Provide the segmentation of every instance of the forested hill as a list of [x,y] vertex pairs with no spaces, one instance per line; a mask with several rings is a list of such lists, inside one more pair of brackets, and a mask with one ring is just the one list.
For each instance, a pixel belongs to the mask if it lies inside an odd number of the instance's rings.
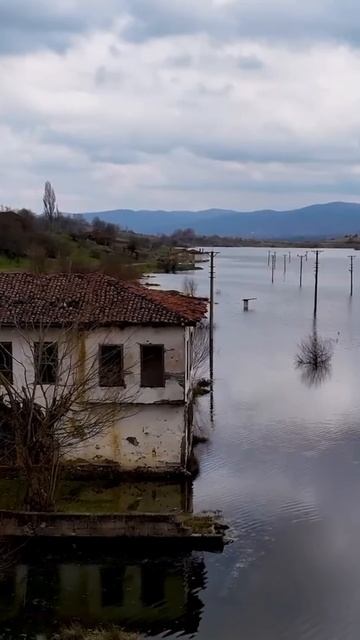
[[245,212],[231,210],[213,209],[201,211],[159,211],[122,209],[111,211],[104,211],[93,213],[86,213],[85,217],[90,220],[97,217],[103,220],[140,233],[151,234],[172,233],[178,229],[191,228],[198,234],[204,235],[239,236],[246,238],[269,239],[286,239],[327,238],[360,233],[360,204],[354,203],[335,202],[331,203],[313,205],[299,209],[286,211],[278,211],[268,210]]

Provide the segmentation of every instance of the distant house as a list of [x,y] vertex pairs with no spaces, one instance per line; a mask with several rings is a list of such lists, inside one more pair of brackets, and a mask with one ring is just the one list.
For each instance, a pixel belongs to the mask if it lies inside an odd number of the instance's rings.
[[[0,374],[7,377],[18,390],[26,384],[45,387],[50,399],[54,385],[67,384],[68,377],[62,373],[60,380],[58,370],[64,333],[68,341],[72,341],[79,362],[83,362],[84,371],[91,367],[95,373],[94,382],[84,400],[97,411],[107,403],[126,408],[125,413],[116,413],[109,428],[95,438],[81,444],[70,455],[79,462],[116,463],[124,470],[149,469],[157,471],[180,471],[186,468],[192,444],[191,380],[192,376],[191,345],[193,329],[203,318],[208,308],[204,300],[185,296],[177,292],[152,291],[141,285],[122,281],[100,274],[92,275],[70,274],[35,275],[27,273],[0,273]],[[43,341],[41,356],[38,347],[40,333]]]

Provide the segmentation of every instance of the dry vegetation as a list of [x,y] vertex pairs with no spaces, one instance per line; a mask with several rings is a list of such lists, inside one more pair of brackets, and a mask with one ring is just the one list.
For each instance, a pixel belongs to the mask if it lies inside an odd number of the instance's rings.
[[[48,343],[49,327],[33,327],[25,331],[17,327],[18,337],[22,344],[24,356],[22,360],[14,360],[21,374],[22,385],[18,381],[18,376],[9,376],[1,372],[0,381],[4,391],[0,398],[0,423],[3,435],[9,441],[1,444],[9,456],[13,447],[13,454],[26,486],[24,509],[32,511],[48,511],[54,508],[56,491],[59,483],[61,467],[68,452],[76,450],[77,445],[95,438],[110,428],[114,420],[127,412],[128,403],[134,400],[134,391],[125,388],[121,391],[108,388],[105,402],[99,408],[88,401],[98,383],[97,353],[86,352],[83,334],[74,324],[58,330],[56,343]],[[35,362],[35,376],[28,376],[28,370]],[[49,352],[49,345],[57,349]]]
[[86,629],[79,624],[75,624],[71,626],[63,629],[52,637],[52,640],[140,640],[140,636],[136,633],[127,632],[114,626],[110,628]]

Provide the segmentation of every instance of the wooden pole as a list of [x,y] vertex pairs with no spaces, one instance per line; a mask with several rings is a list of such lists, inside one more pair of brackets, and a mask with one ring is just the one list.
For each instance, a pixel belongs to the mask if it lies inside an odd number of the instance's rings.
[[284,277],[286,274],[286,266],[287,254],[284,254],[283,258],[284,262],[284,268],[283,273],[284,271]]
[[319,255],[320,251],[319,250],[315,250],[315,279],[314,300],[314,317],[315,319],[317,315],[318,297],[318,283],[319,263]]
[[300,289],[302,286],[303,268],[303,258],[305,257],[304,254],[298,254],[298,256],[300,259],[300,279],[299,277],[300,283],[299,281]]
[[274,283],[274,276],[276,261],[276,257],[275,253],[273,254],[272,255],[272,283]]
[[210,257],[210,298],[209,321],[209,361],[210,377],[211,383],[213,382],[214,368],[214,292],[215,270],[214,260],[216,255],[218,255],[218,252],[212,251],[209,253]]
[[350,276],[350,295],[352,298],[353,294],[353,271],[354,273],[353,262],[355,257],[356,256],[352,255],[347,257],[351,258],[350,259],[350,270],[349,268]]
[[212,250],[210,253],[210,300],[209,323],[209,337],[210,359],[209,358],[210,366],[210,379],[213,380],[213,353],[214,347],[213,340],[214,318],[214,257],[214,253]]
[[269,249],[268,254],[267,263],[268,267],[270,266],[270,262],[271,252]]

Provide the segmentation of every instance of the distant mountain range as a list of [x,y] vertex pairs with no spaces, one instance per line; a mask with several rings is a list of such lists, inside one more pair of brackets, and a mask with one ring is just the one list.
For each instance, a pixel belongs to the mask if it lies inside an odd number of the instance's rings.
[[146,234],[170,234],[178,229],[191,228],[200,235],[239,236],[246,238],[267,239],[294,239],[339,237],[348,234],[360,233],[360,204],[354,203],[335,202],[331,203],[313,205],[298,209],[286,211],[263,210],[250,212],[243,212],[231,210],[213,209],[198,211],[161,211],[120,209],[111,211],[103,211],[83,214],[86,219],[91,220],[96,217],[108,222],[114,223],[123,228]]

